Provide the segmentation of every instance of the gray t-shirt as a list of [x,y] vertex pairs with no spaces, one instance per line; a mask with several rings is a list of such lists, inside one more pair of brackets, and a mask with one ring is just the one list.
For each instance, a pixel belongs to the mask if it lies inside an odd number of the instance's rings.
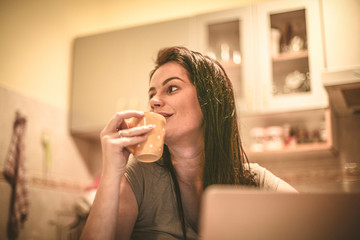
[[[155,239],[159,240],[166,239],[182,239],[182,229],[178,214],[177,208],[176,197],[170,172],[164,167],[161,160],[154,163],[143,163],[130,159],[125,175],[135,195],[138,205],[138,216],[132,234],[131,239]],[[272,191],[276,191],[280,179],[271,173],[257,164],[250,164],[251,171],[256,174],[255,179],[261,189]],[[186,221],[187,239],[198,239],[197,234]]]

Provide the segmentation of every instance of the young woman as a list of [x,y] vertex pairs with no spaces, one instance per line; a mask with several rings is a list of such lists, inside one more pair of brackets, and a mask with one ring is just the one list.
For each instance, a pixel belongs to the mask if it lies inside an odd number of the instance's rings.
[[233,184],[250,185],[273,191],[297,191],[288,184],[256,164],[249,164],[241,144],[232,85],[224,70],[218,62],[182,47],[172,47],[161,50],[156,61],[156,66],[150,77],[149,96],[151,111],[161,114],[167,119],[164,152],[162,158],[154,163],[141,163],[129,158],[129,153],[125,147],[140,143],[146,139],[146,134],[152,130],[151,126],[127,128],[124,120],[133,117],[142,117],[144,112],[134,111],[117,112],[101,133],[103,156],[102,178],[82,236],[83,239],[197,239],[200,202],[203,189],[212,184]]

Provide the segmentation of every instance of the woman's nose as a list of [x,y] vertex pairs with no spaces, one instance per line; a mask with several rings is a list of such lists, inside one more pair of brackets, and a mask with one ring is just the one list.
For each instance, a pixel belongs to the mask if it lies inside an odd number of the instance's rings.
[[158,108],[163,106],[163,101],[156,96],[155,96],[151,98],[150,101],[150,105],[152,109]]

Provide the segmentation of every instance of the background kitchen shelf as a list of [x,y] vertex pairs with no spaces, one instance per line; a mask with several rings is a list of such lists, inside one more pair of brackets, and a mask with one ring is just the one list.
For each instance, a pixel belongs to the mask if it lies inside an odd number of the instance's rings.
[[303,51],[287,53],[282,53],[277,56],[274,56],[272,59],[273,62],[279,62],[293,60],[304,58],[307,58],[308,56],[308,51],[306,50]]
[[[336,124],[334,122],[336,119],[329,108],[322,109],[315,109],[285,113],[277,113],[248,116],[244,116],[240,118],[241,132],[245,150],[250,160],[263,161],[274,159],[293,159],[300,158],[317,157],[321,158],[326,157],[333,157],[337,155],[336,128]],[[265,149],[262,151],[252,151],[252,146],[256,141],[250,133],[252,129],[260,127],[265,129],[272,126],[285,127],[292,127],[306,131],[309,133],[306,141],[290,146],[285,145],[281,148],[270,150]],[[319,140],[310,139],[310,133],[315,131],[323,131],[325,139]]]
[[284,160],[288,161],[295,160],[300,158],[305,160],[308,159],[321,158],[332,157],[337,156],[338,153],[334,146],[328,143],[311,143],[307,144],[300,144],[295,147],[290,147],[279,150],[277,150],[258,152],[246,151],[248,157],[250,162],[258,162],[278,160]]

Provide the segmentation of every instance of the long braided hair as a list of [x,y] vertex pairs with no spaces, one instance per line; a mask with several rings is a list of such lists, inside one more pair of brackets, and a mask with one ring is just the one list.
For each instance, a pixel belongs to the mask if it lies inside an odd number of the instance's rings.
[[[158,68],[168,62],[176,62],[183,66],[186,70],[193,85],[195,86],[199,103],[202,111],[204,124],[204,135],[205,157],[203,173],[203,188],[213,184],[229,184],[256,185],[254,178],[250,171],[247,157],[243,149],[239,133],[238,121],[232,84],[224,69],[217,61],[212,59],[197,52],[191,51],[184,47],[168,47],[160,50],[155,63],[156,65],[150,75],[151,77]],[[178,204],[178,209],[184,235],[186,240],[185,221],[181,200],[180,191],[173,166],[172,165],[168,148],[165,145],[163,157],[165,164],[171,173],[175,188]]]

